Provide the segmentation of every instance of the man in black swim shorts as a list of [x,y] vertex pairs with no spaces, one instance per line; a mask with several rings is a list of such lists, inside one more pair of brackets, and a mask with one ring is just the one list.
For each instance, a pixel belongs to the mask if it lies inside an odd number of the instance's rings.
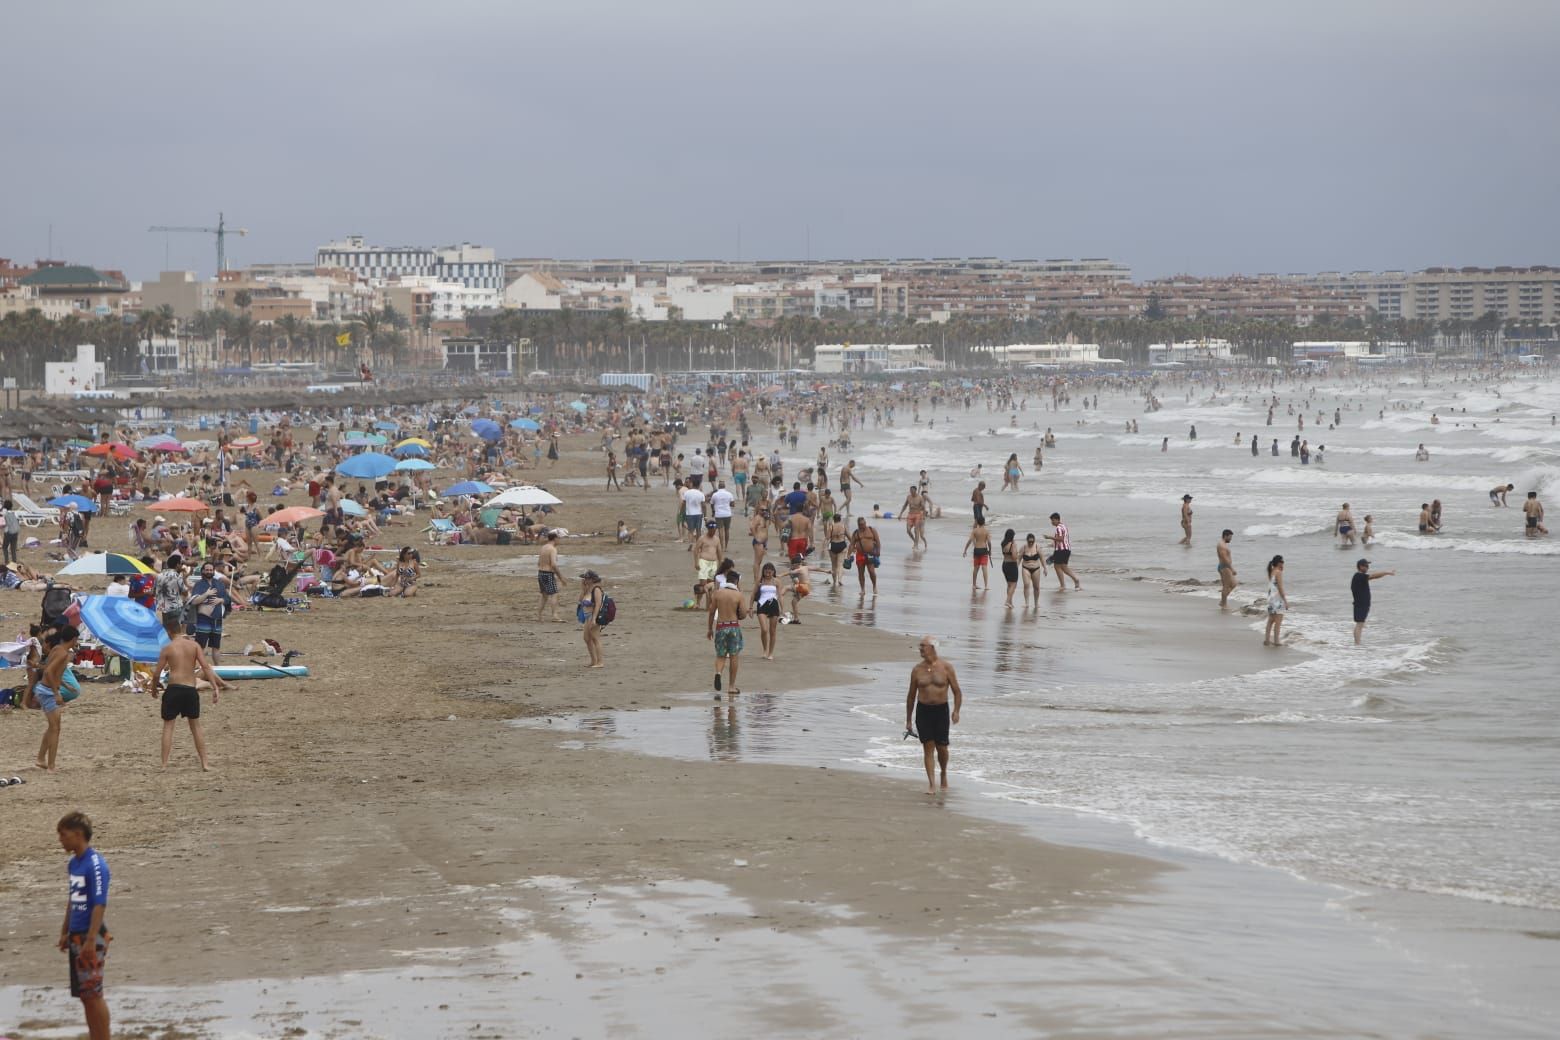
[[[948,788],[947,771],[949,756],[950,726],[958,723],[962,701],[962,693],[952,664],[938,657],[936,639],[925,635],[919,643],[920,662],[912,669],[906,705],[906,728],[908,733],[913,728],[922,743],[929,794],[936,794],[939,768],[942,790]],[[951,713],[948,698],[951,690],[953,697]]]

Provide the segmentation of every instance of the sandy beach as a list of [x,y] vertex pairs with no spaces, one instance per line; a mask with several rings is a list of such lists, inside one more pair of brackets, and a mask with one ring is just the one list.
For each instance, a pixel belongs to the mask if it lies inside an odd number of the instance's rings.
[[[648,891],[652,886],[701,882],[724,892],[699,919],[701,927],[786,935],[839,927],[841,912],[914,945],[964,931],[994,943],[1022,923],[1064,917],[1140,893],[1159,869],[1147,859],[1041,844],[1017,829],[938,809],[912,784],[892,784],[844,770],[693,762],[564,747],[548,728],[500,726],[499,720],[586,715],[608,730],[617,714],[710,701],[702,617],[670,609],[692,575],[687,553],[669,536],[665,491],[605,494],[571,486],[565,517],[573,530],[608,534],[565,540],[565,572],[596,566],[622,609],[606,636],[607,670],[587,673],[577,625],[535,622],[534,549],[421,545],[430,569],[413,601],[316,601],[308,612],[239,614],[228,624],[230,646],[266,636],[303,651],[314,678],[242,683],[204,714],[216,771],[201,775],[182,731],[168,772],[156,770],[156,704],[106,683],[93,684],[65,718],[60,772],[5,792],[6,841],[0,855],[4,899],[15,908],[0,931],[7,949],[38,951],[0,964],[0,986],[23,987],[17,1037],[52,1036],[78,1014],[58,988],[63,964],[49,954],[58,916],[61,865],[52,827],[63,806],[89,805],[115,872],[113,975],[117,987],[168,987],[366,971],[406,965],[428,948],[478,952],[529,937],[538,919],[565,937],[580,925],[552,909],[559,895],[537,879],[570,879],[568,892]],[[776,663],[747,659],[742,695],[791,694],[853,680],[874,662],[910,658],[914,641],[837,624],[815,623],[787,632]],[[181,1036],[202,1036],[213,1016],[174,998],[118,1017],[126,1030],[148,1029],[175,1013]],[[8,770],[26,765],[41,728],[22,712],[0,718]],[[610,534],[619,516],[644,529],[642,544],[617,548]],[[585,476],[597,457],[573,451],[555,474]],[[8,593],[3,605],[12,616],[34,613],[36,594]],[[780,1016],[775,1026],[806,1033],[828,1025],[822,1018]],[[115,547],[124,524],[104,520],[93,543]],[[382,544],[417,543],[413,530],[391,528]],[[818,597],[810,618],[844,610]]]

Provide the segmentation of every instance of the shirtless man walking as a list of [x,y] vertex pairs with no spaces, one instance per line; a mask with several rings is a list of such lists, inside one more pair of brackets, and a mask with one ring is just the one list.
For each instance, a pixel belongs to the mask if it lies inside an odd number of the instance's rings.
[[850,536],[850,551],[854,553],[854,561],[858,575],[858,583],[864,596],[866,588],[866,580],[870,577],[873,594],[877,594],[877,561],[881,553],[881,541],[878,532],[868,524],[865,517],[857,517],[857,526]]
[[739,664],[739,656],[745,645],[740,622],[747,616],[746,605],[739,586],[740,575],[735,570],[725,573],[725,587],[711,589],[707,611],[707,638],[714,642],[715,664],[713,684],[717,701],[721,698],[723,668],[728,670],[728,691],[733,697],[741,692],[736,684]]
[[865,487],[864,483],[854,474],[855,459],[850,459],[841,469],[839,475],[839,483],[843,494],[842,509],[843,515],[847,518],[851,516],[852,483]]
[[906,531],[912,541],[912,549],[927,547],[923,529],[925,506],[924,500],[918,487],[912,484],[901,508],[901,515],[905,523]]
[[[184,633],[182,624],[164,624],[171,641],[162,648],[155,669],[150,694],[154,699],[162,692],[161,713],[163,724],[161,742],[161,768],[166,770],[171,752],[177,719],[182,716],[187,718],[197,756],[203,771],[210,770],[200,719],[200,701],[196,685],[198,674],[213,685],[213,704],[218,703],[220,690],[229,686],[214,671],[199,644]],[[161,676],[166,669],[168,679],[164,689]]]
[[1221,539],[1216,545],[1217,569],[1221,587],[1220,609],[1227,608],[1228,597],[1237,585],[1236,572],[1233,566],[1230,544],[1233,537],[1233,531],[1225,528],[1221,535]]
[[1180,525],[1184,533],[1183,537],[1178,544],[1187,546],[1191,546],[1192,534],[1192,522],[1193,510],[1191,504],[1194,496],[1184,493],[1180,510]]
[[552,622],[561,622],[558,605],[557,597],[564,580],[558,568],[559,561],[556,532],[549,532],[547,540],[538,554],[537,575],[541,598],[536,619],[541,622],[550,608]]
[[[938,656],[936,639],[928,635],[922,638],[919,645],[920,661],[912,668],[906,704],[906,731],[917,735],[922,743],[925,768],[928,780],[928,794],[937,794],[937,771],[940,766],[942,789],[948,788],[947,772],[949,757],[950,726],[958,723],[962,702],[962,693],[952,664]],[[951,715],[948,701],[950,689],[953,696]]]

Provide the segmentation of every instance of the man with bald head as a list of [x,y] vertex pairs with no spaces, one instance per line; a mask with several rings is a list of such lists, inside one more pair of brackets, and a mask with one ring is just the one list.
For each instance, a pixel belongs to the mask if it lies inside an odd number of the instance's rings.
[[[925,768],[928,780],[928,794],[934,795],[938,792],[937,773],[940,766],[942,789],[948,788],[947,770],[949,757],[950,725],[958,723],[963,694],[951,663],[938,656],[936,639],[929,635],[922,637],[919,646],[920,660],[912,670],[906,704],[906,733],[916,733],[923,746]],[[951,715],[949,708],[950,689],[953,696]]]

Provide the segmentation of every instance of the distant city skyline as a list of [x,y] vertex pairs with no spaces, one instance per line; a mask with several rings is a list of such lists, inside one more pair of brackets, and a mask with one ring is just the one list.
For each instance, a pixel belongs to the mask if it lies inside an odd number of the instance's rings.
[[212,274],[215,248],[207,236],[148,234],[152,224],[212,225],[220,211],[250,235],[227,243],[231,265],[309,260],[320,244],[354,233],[387,245],[483,243],[503,257],[801,259],[958,256],[1106,257],[1131,268],[1135,278],[1558,263],[1560,131],[1550,111],[1560,74],[1548,51],[1560,33],[1560,5],[1514,2],[1482,6],[1323,2],[1285,9],[1215,0],[1168,5],[1123,3],[795,4],[785,16],[684,0],[645,5],[590,3],[534,8],[459,0],[438,7],[271,4],[262,20],[247,9],[150,2],[116,6],[25,5],[10,13],[0,58],[31,99],[7,112],[0,253],[23,264],[46,255],[151,278],[166,267]]

